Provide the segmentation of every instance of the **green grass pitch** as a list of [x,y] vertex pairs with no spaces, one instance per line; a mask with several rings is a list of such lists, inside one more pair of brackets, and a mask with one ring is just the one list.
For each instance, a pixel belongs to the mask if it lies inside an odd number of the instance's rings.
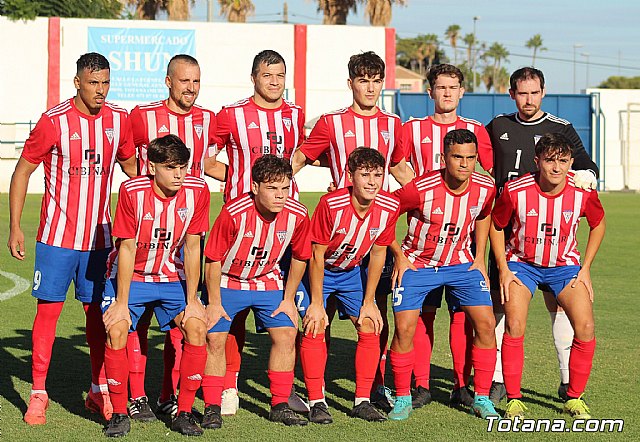
[[[408,421],[371,424],[348,418],[346,414],[352,405],[354,386],[353,359],[356,333],[349,322],[335,321],[327,371],[327,398],[336,423],[326,426],[310,425],[304,428],[289,428],[267,421],[269,397],[266,369],[269,344],[267,336],[248,332],[240,381],[241,409],[237,416],[226,418],[222,429],[205,433],[204,439],[231,441],[338,440],[426,440],[519,439],[526,436],[515,434],[487,434],[487,424],[481,420],[447,406],[449,392],[452,386],[451,361],[448,345],[448,315],[442,310],[436,320],[435,345],[432,363],[432,381],[433,403],[413,413]],[[580,433],[527,435],[528,438],[551,440],[640,440],[640,415],[635,402],[640,396],[639,306],[640,295],[638,218],[640,214],[640,194],[612,193],[600,195],[607,213],[607,234],[593,268],[597,345],[593,371],[587,389],[587,401],[595,418],[625,419],[623,433],[590,434]],[[83,408],[83,400],[90,383],[88,350],[84,338],[84,315],[80,306],[70,295],[59,322],[47,387],[51,399],[46,426],[31,428],[22,421],[30,388],[30,335],[36,303],[28,291],[0,302],[0,438],[13,441],[42,440],[98,440],[102,438],[103,421]],[[561,404],[556,397],[558,382],[557,362],[550,331],[550,320],[538,293],[532,302],[525,344],[524,398],[531,418],[561,418]],[[23,262],[12,259],[5,247],[0,256],[0,270],[31,280],[33,271],[34,240],[40,212],[40,196],[28,196],[22,224],[27,240],[27,259]],[[150,400],[155,402],[159,392],[162,368],[162,335],[152,326],[146,385]],[[182,436],[171,432],[164,423],[133,424],[128,440],[184,440]],[[4,193],[0,198],[0,242],[4,248],[8,237],[8,197]],[[217,215],[221,203],[220,194],[213,194],[211,219]],[[320,194],[302,194],[302,201],[313,208]],[[13,282],[0,275],[0,294],[12,289]],[[587,229],[584,222],[580,233],[581,247],[585,246]],[[299,391],[304,392],[301,374],[298,368],[296,382]],[[401,239],[406,226],[399,221],[397,233]],[[387,379],[389,386],[394,384],[388,368]],[[202,401],[197,398],[196,406],[202,409]],[[250,320],[248,331],[254,330]],[[498,409],[504,411],[504,401]]]

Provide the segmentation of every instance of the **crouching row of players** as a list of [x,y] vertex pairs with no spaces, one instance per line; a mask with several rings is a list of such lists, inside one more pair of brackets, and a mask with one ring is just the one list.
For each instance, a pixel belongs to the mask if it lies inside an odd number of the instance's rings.
[[[537,286],[553,291],[575,328],[566,411],[583,418],[589,411],[581,398],[589,375],[595,344],[591,303],[593,296],[589,270],[604,234],[604,213],[595,191],[576,189],[570,172],[572,144],[560,135],[545,135],[536,145],[536,159],[539,171],[508,183],[492,211],[496,190],[491,178],[474,172],[477,156],[477,140],[470,130],[453,130],[444,139],[444,168],[418,177],[393,194],[381,190],[386,162],[378,150],[358,148],[348,157],[348,177],[352,186],[323,195],[310,221],[306,207],[288,196],[292,173],[289,163],[270,154],[257,159],[253,167],[251,192],[227,202],[216,219],[204,249],[208,297],[206,309],[197,296],[201,235],[208,230],[209,193],[204,180],[184,176],[190,152],[178,138],[171,135],[154,140],[149,147],[150,175],[129,180],[120,189],[113,234],[118,239],[108,262],[108,277],[102,306],[108,337],[105,362],[113,413],[105,435],[122,436],[131,429],[127,412],[127,335],[147,307],[152,306],[163,331],[174,325],[184,334],[184,352],[181,360],[178,411],[171,428],[186,435],[200,435],[204,429],[222,426],[221,403],[225,371],[225,341],[234,315],[249,307],[254,311],[257,326],[269,332],[272,344],[268,370],[271,396],[270,420],[290,425],[333,422],[324,395],[324,374],[327,357],[325,329],[330,322],[325,309],[328,297],[334,296],[341,316],[350,318],[358,332],[355,360],[356,392],[351,416],[381,422],[388,418],[370,403],[370,393],[380,356],[379,335],[384,321],[374,300],[388,248],[396,260],[392,279],[395,326],[390,355],[397,397],[388,419],[407,419],[412,409],[410,386],[415,354],[413,338],[424,297],[447,286],[454,309],[465,312],[474,327],[472,354],[475,395],[471,411],[482,418],[498,415],[488,396],[496,360],[495,324],[484,257],[489,234],[499,269],[506,324],[502,356],[505,383],[509,400],[506,418],[522,414],[520,387],[523,365],[523,338],[529,300]],[[287,403],[293,384],[299,314],[304,330],[299,353],[311,408],[306,420],[294,412]],[[591,229],[582,268],[576,246],[576,230],[581,216],[586,216]],[[395,223],[401,213],[407,213],[408,232],[401,245],[395,242]],[[202,386],[205,411],[199,423],[191,412],[195,393]],[[506,244],[501,230],[511,224],[513,231]],[[472,239],[478,252],[471,253]]]

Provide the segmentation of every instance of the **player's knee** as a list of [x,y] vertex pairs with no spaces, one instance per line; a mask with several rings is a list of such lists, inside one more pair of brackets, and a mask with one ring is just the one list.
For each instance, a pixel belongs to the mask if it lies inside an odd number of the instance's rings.
[[188,320],[183,328],[185,336],[185,341],[190,344],[195,345],[204,345],[206,338],[206,326],[204,322],[196,318],[192,318]]
[[289,351],[295,351],[295,344],[297,333],[297,329],[290,327],[280,327],[277,332],[272,334],[272,341],[273,345],[278,346],[280,349]]
[[208,333],[206,337],[207,352],[209,356],[218,357],[224,354],[225,350],[226,338],[226,334],[222,333]]
[[107,344],[111,349],[115,350],[119,350],[125,348],[127,343],[128,335],[128,329],[126,321],[120,321],[112,326],[107,333]]
[[494,316],[490,314],[490,316],[476,320],[474,326],[475,332],[481,339],[495,337],[495,328],[496,324]]
[[523,336],[525,331],[526,323],[518,318],[509,318],[507,317],[505,321],[505,333],[514,338]]
[[595,325],[593,320],[588,320],[584,321],[577,322],[574,326],[574,334],[575,338],[581,341],[591,341],[595,336]]
[[357,324],[356,327],[359,332],[366,333],[374,333],[375,330],[373,321],[369,318],[365,318],[362,322],[361,324]]

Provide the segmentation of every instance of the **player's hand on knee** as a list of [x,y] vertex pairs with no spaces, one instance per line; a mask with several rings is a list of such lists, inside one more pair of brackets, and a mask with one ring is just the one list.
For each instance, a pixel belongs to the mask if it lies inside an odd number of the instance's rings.
[[19,260],[24,260],[25,256],[24,235],[21,229],[17,228],[12,230],[11,228],[7,245],[12,256],[13,257]]
[[360,314],[357,321],[357,325],[361,327],[364,323],[365,319],[368,318],[373,322],[374,332],[377,335],[379,335],[383,327],[383,320],[379,310],[375,303],[364,303],[360,310]]
[[183,316],[181,320],[181,326],[183,330],[188,320],[192,318],[198,319],[207,324],[207,317],[205,309],[203,305],[199,299],[196,300],[188,302],[185,308]]
[[271,314],[271,317],[276,317],[280,312],[286,314],[291,320],[294,327],[298,328],[298,311],[295,304],[294,300],[289,300],[283,299],[276,310]]
[[322,305],[310,304],[307,308],[307,310],[303,319],[303,330],[305,335],[311,333],[314,338],[320,333],[325,330],[329,323],[326,311]]
[[214,304],[209,304],[206,308],[205,313],[206,311],[206,318],[207,328],[209,329],[216,325],[221,318],[231,321],[231,318],[230,318],[221,304],[216,305]]
[[111,304],[108,308],[103,315],[103,320],[105,327],[105,329],[108,333],[112,326],[121,321],[126,321],[128,328],[130,328],[132,324],[129,309],[127,304],[120,302],[116,298]]
[[500,272],[500,285],[501,297],[502,305],[509,301],[510,297],[510,287],[512,283],[514,283],[520,286],[525,286],[515,275],[510,269],[504,272]]
[[582,267],[578,273],[577,277],[573,279],[571,284],[571,288],[576,288],[581,282],[585,286],[588,292],[591,303],[594,299],[594,293],[589,268]]

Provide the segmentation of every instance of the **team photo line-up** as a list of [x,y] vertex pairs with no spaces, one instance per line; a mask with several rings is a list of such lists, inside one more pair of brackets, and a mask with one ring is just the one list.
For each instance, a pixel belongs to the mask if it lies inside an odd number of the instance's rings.
[[[30,425],[45,425],[49,399],[45,385],[58,321],[71,281],[86,313],[86,336],[91,358],[91,384],[84,406],[105,417],[105,436],[124,436],[132,422],[169,418],[171,429],[186,435],[202,435],[204,430],[218,428],[239,409],[238,382],[248,312],[253,311],[257,330],[269,333],[268,379],[271,396],[269,419],[286,425],[331,424],[333,419],[325,398],[325,371],[329,342],[329,326],[336,313],[352,322],[357,332],[354,404],[349,416],[372,422],[408,419],[413,409],[430,404],[430,367],[436,311],[444,297],[449,311],[454,383],[449,402],[482,418],[498,416],[495,406],[506,397],[505,419],[526,416],[521,391],[527,311],[536,288],[541,290],[550,315],[560,374],[559,396],[564,402],[563,411],[575,418],[590,418],[583,395],[591,369],[595,346],[590,269],[605,233],[604,212],[595,189],[598,171],[571,124],[540,109],[545,92],[544,73],[532,67],[519,68],[511,76],[509,93],[518,111],[496,117],[486,126],[456,114],[465,87],[462,71],[450,64],[435,65],[428,74],[428,91],[436,107],[432,116],[406,121],[377,107],[385,76],[385,62],[372,51],[353,55],[348,62],[348,85],[354,99],[348,107],[322,115],[306,137],[303,108],[284,100],[286,62],[276,51],[264,50],[255,56],[250,76],[255,93],[214,113],[196,104],[200,86],[200,69],[196,58],[176,54],[167,65],[168,99],[136,106],[130,113],[106,100],[110,82],[109,61],[98,53],[86,53],[76,61],[75,96],[46,111],[31,132],[11,179],[9,251],[15,259],[25,260],[25,239],[20,223],[30,176],[43,162],[46,183],[35,247],[33,295],[38,300],[32,332],[32,386],[24,421]],[[165,335],[163,380],[159,399],[151,404],[145,390],[148,331],[153,313]],[[312,213],[301,203],[294,175],[308,166],[328,167],[332,181]],[[225,183],[223,208],[210,226],[210,194],[204,175]],[[111,184],[116,161],[129,179],[120,186],[113,226],[110,211]],[[578,253],[576,236],[580,218],[586,216],[590,231],[583,257]],[[294,366],[301,364],[307,401],[294,389]],[[396,222],[406,213],[407,232],[400,243],[396,241]],[[393,373],[395,396],[383,382],[388,359]],[[192,407],[199,388],[206,406],[201,414]],[[387,307],[390,295],[395,326],[390,336]],[[402,186],[391,193],[390,175]],[[216,159],[226,149],[227,164]]]

